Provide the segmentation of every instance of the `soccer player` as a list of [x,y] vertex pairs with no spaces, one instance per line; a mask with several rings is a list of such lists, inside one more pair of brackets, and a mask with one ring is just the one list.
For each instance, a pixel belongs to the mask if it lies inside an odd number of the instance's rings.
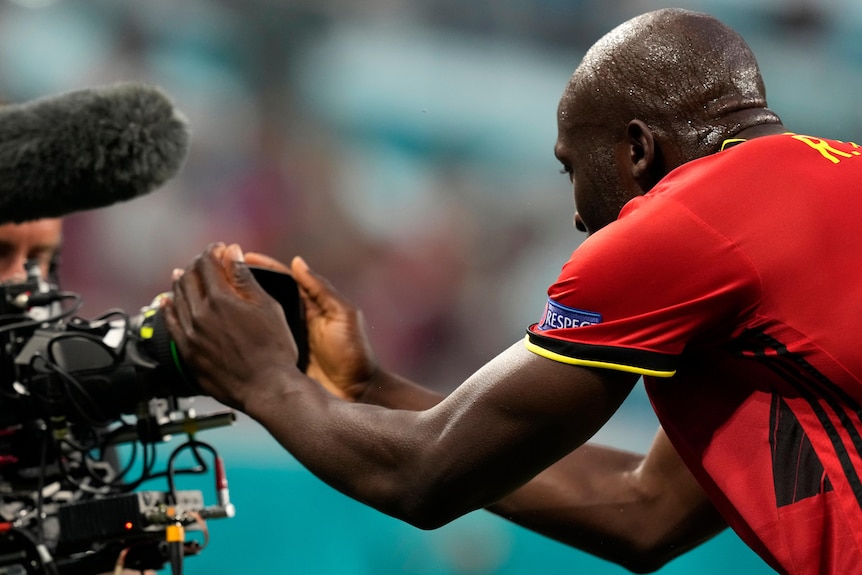
[[[237,245],[214,244],[174,279],[174,301],[167,304],[168,324],[181,352],[208,394],[251,415],[312,472],[335,488],[379,510],[424,528],[433,528],[483,506],[532,529],[640,571],[652,569],[730,525],[778,573],[851,573],[862,563],[862,354],[856,336],[862,332],[862,241],[857,214],[862,213],[862,150],[855,144],[790,132],[767,106],[764,85],[753,53],[739,35],[709,15],[667,8],[636,17],[608,33],[589,50],[567,84],[558,107],[556,155],[573,182],[577,226],[589,233],[549,288],[547,306],[524,336],[443,398],[378,366],[365,337],[361,314],[297,257],[289,266],[305,297],[311,361],[305,374],[296,368],[296,345],[274,301],[253,281]],[[641,376],[662,427],[645,457],[586,444],[616,410]]]

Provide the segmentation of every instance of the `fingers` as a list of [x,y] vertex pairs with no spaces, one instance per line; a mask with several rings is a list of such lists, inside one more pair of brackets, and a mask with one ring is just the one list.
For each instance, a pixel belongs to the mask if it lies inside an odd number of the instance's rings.
[[269,269],[283,273],[291,274],[290,268],[281,262],[269,256],[255,252],[250,252],[245,254],[245,260],[248,265],[251,266]]
[[237,293],[248,296],[248,291],[257,285],[245,262],[245,257],[242,250],[238,244],[212,244],[194,262],[190,269],[199,280],[201,296],[214,298],[226,293]]
[[310,270],[303,258],[296,256],[291,263],[291,270],[292,274],[309,300],[326,314],[333,313],[339,309],[348,306],[347,302],[327,280]]
[[241,263],[245,261],[245,257],[242,250],[238,244],[231,244],[225,248],[222,254],[223,263],[227,266],[233,263]]
[[223,268],[227,272],[227,276],[230,282],[237,291],[242,292],[257,284],[246,264],[245,256],[238,244],[230,244],[224,251],[221,259]]
[[237,243],[226,246],[222,244],[212,244],[194,261],[193,268],[199,276],[204,290],[217,291],[230,287],[231,280],[237,273],[237,264],[243,262],[243,254]]
[[187,301],[184,295],[184,291],[180,281],[183,274],[177,275],[177,269],[174,273],[173,289],[171,296],[163,298],[160,301],[162,312],[163,313],[168,331],[171,335],[172,340],[177,343],[181,351],[186,351],[188,338],[185,331],[187,327],[191,325],[191,316]]
[[224,272],[215,275],[211,269],[217,266],[222,267],[220,262],[226,248],[224,244],[212,244],[200,255],[195,258],[186,270],[176,269],[172,271],[172,297],[164,301],[165,307],[165,316],[169,328],[172,332],[179,333],[183,328],[191,329],[194,310],[205,298],[208,290],[207,277],[220,276],[221,283],[225,283],[224,278]]

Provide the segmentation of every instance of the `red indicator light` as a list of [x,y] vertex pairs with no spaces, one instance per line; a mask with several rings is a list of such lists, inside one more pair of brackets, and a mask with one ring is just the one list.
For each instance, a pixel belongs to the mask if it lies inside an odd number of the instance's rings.
[[128,521],[124,524],[124,528],[127,530],[131,530],[133,527],[134,526],[132,522]]

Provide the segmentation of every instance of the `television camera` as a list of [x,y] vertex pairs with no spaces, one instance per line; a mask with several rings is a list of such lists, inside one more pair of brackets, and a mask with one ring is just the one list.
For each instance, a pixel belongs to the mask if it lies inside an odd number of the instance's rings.
[[[163,568],[168,563],[174,575],[181,573],[184,557],[200,553],[208,541],[207,519],[233,517],[223,462],[214,447],[197,439],[197,432],[234,423],[234,413],[230,410],[199,415],[193,407],[194,397],[200,393],[168,335],[158,301],[160,296],[134,316],[115,309],[88,321],[76,316],[83,300],[77,293],[61,291],[41,278],[37,264],[29,266],[25,283],[0,283],[0,575],[56,574],[77,575]],[[292,327],[305,325],[299,316],[298,293],[289,276],[254,268],[255,275],[270,295],[276,291]],[[215,484],[208,505],[202,491],[177,490],[177,475],[211,473]],[[184,435],[186,440],[160,459],[156,449],[175,435]],[[188,532],[202,532],[203,542],[185,540]],[[153,481],[165,481],[164,490],[146,490]],[[177,466],[184,451],[185,468]]]

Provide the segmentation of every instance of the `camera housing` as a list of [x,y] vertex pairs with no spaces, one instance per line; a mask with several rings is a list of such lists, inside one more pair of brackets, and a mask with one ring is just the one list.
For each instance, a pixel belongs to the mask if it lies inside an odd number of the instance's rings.
[[[194,397],[202,394],[169,335],[158,296],[134,316],[116,308],[88,321],[75,315],[83,300],[77,293],[61,291],[39,277],[38,266],[30,265],[25,283],[0,283],[0,573],[80,575],[112,571],[117,568],[160,569],[167,563],[180,574],[183,558],[203,550],[199,542],[186,540],[186,531],[206,531],[207,519],[233,517],[223,462],[214,447],[197,439],[197,432],[234,423],[233,410],[198,415],[193,407]],[[300,351],[299,366],[304,369],[309,358],[302,305],[297,284],[289,275],[254,267],[252,272],[265,291],[280,303]],[[205,498],[201,491],[178,491],[175,480],[179,474],[213,474],[214,492]],[[172,449],[166,463],[159,464],[158,450],[184,434],[187,440]],[[167,484],[164,491],[145,491],[140,488],[162,478]],[[178,467],[180,453],[190,453],[193,464]]]

